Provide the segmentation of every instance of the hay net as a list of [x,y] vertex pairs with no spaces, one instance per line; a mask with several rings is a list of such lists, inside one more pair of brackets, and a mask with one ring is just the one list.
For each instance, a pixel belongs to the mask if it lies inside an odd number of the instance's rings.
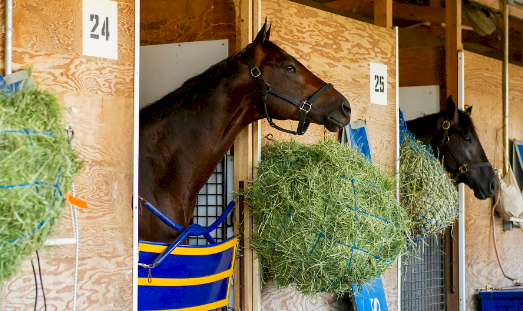
[[413,239],[421,239],[431,234],[443,232],[449,226],[453,224],[458,214],[458,194],[452,181],[449,177],[444,166],[434,155],[432,148],[421,143],[409,132],[401,110],[400,112],[400,201],[411,219],[409,225]]
[[77,153],[70,148],[64,129],[62,109],[54,95],[49,92],[37,89],[27,90],[14,91],[8,96],[0,93],[0,287],[19,270],[22,261],[28,258],[30,254],[41,247],[52,231],[64,205],[64,196],[81,169],[83,162],[78,159]]
[[258,175],[249,187],[246,196],[252,211],[257,229],[251,240],[251,245],[258,253],[265,276],[274,279],[277,286],[284,287],[292,284],[302,294],[325,292],[340,294],[348,291],[353,283],[364,283],[385,272],[406,246],[407,216],[393,195],[394,177],[384,175],[364,155],[353,150],[345,144],[334,142],[320,142],[315,145],[303,145],[294,141],[273,143],[263,148],[261,161],[257,171]]

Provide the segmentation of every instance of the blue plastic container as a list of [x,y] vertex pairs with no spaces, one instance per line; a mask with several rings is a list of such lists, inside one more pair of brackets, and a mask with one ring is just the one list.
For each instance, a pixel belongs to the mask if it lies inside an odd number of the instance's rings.
[[483,291],[478,294],[479,299],[482,311],[523,311],[523,288],[520,288],[512,290],[501,290]]

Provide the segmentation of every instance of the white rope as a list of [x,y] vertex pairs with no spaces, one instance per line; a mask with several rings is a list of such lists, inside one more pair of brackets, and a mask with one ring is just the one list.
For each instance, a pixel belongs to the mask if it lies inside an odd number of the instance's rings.
[[[75,205],[70,204],[71,207],[74,207],[74,229],[76,241],[75,262],[74,288],[73,297],[73,309],[71,310],[75,311],[76,309],[77,287],[78,279],[78,275],[79,253],[79,231],[78,227],[77,208]],[[74,182],[72,185],[72,193],[73,197],[76,196]]]

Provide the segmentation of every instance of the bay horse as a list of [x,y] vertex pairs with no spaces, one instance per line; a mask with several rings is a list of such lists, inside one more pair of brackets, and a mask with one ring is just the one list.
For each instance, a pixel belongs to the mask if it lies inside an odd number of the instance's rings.
[[[216,64],[203,73],[188,80],[181,87],[154,103],[141,109],[140,114],[139,157],[139,194],[175,222],[184,227],[190,225],[198,194],[218,164],[232,145],[238,133],[248,124],[266,117],[272,126],[289,133],[301,135],[306,131],[310,122],[324,125],[328,131],[337,131],[349,123],[351,110],[349,102],[344,96],[312,73],[294,58],[269,40],[270,32],[266,21],[254,41],[239,53]],[[139,240],[159,242],[172,242],[179,234],[162,222],[144,207],[139,222]],[[274,124],[272,118],[283,120],[288,119],[300,121],[296,131],[286,130]]]
[[462,182],[469,186],[474,192],[475,197],[482,200],[493,197],[498,186],[498,182],[493,168],[486,155],[477,135],[471,116],[472,106],[464,111],[458,110],[451,96],[447,100],[447,105],[446,109],[438,113],[429,115],[413,120],[407,122],[407,129],[420,141],[424,144],[431,146],[438,158],[442,159],[447,171],[448,171],[455,182]]

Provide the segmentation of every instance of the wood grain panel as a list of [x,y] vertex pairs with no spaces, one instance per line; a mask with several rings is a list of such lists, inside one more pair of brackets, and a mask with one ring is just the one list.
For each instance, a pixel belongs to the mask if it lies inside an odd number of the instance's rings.
[[[478,135],[489,159],[495,168],[502,168],[502,156],[503,152],[502,139],[502,90],[501,83],[502,65],[500,61],[469,52],[465,52],[465,104],[473,107],[472,115]],[[497,287],[511,286],[511,282],[504,278],[497,262],[492,239],[490,211],[492,204],[492,199],[483,201],[476,199],[470,189],[466,188],[466,264],[467,304],[468,310],[477,310],[476,289],[488,284]],[[523,235],[520,230],[508,231],[502,231],[502,220],[497,216],[495,221],[498,249],[507,274],[523,280]],[[522,139],[523,135],[523,68],[510,64],[509,73],[509,135],[510,139]]]
[[[395,157],[395,120],[396,54],[395,47],[396,41],[394,31],[284,0],[262,0],[262,16],[267,16],[272,25],[271,40],[295,57],[314,73],[325,81],[329,82],[349,100],[352,110],[352,122],[364,118],[367,122],[371,144],[376,162],[384,169],[391,170]],[[274,288],[274,284],[269,282],[262,289],[262,310],[333,310],[333,297],[329,295],[319,295],[312,298],[298,295],[291,289],[286,289],[280,292]],[[388,65],[388,106],[370,105],[370,80],[369,75],[370,61]],[[265,120],[262,124],[262,135],[273,134],[274,138],[288,139],[292,138],[304,142],[313,143],[324,138],[324,126],[312,125],[306,135],[297,137],[281,133],[271,128]],[[393,311],[397,309],[397,270],[392,268],[383,275],[389,310]],[[296,121],[277,121],[279,125],[295,129]],[[267,143],[264,137],[262,143]]]
[[[35,79],[44,88],[56,93],[60,102],[71,110],[71,114],[64,114],[77,133],[72,145],[78,149],[86,162],[86,166],[76,182],[76,195],[89,203],[89,209],[78,211],[80,245],[77,305],[77,310],[130,310],[132,306],[132,232],[133,104],[134,38],[134,0],[118,1],[119,25],[119,60],[111,60],[81,56],[81,0],[49,1],[24,0],[14,2],[15,41],[13,51],[13,69],[17,70],[32,65]],[[49,310],[72,310],[75,245],[47,247],[40,252],[42,275]],[[31,265],[27,260],[19,274],[9,281],[4,288],[0,302],[0,310],[33,310],[35,290]],[[70,215],[67,208],[64,217],[60,220],[57,237],[72,237]],[[38,310],[44,310],[42,295],[39,290]],[[0,6],[0,17],[4,16],[3,6]]]
[[141,3],[140,13],[141,15],[140,38],[142,46],[150,45],[189,42],[222,39],[229,39],[229,51],[231,55],[237,52],[236,39],[237,28],[236,27],[235,1],[231,0],[184,0],[182,1],[145,1]]

